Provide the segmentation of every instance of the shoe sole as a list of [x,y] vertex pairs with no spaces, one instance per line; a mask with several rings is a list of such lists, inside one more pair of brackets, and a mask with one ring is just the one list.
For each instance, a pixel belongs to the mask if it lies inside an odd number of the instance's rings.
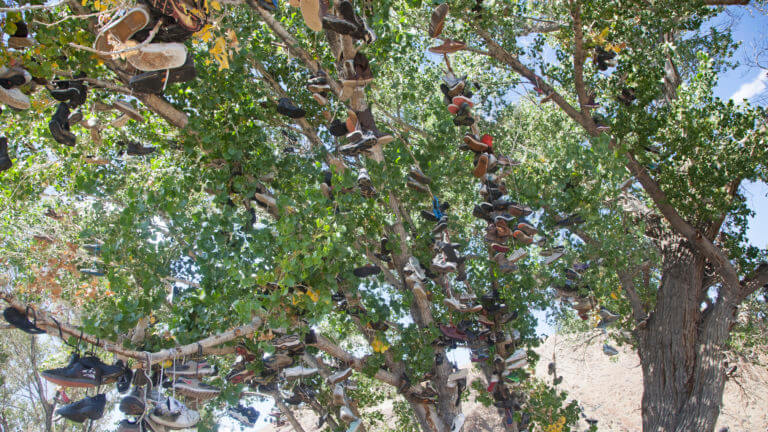
[[142,414],[145,412],[146,406],[140,399],[135,396],[128,395],[122,399],[119,405],[119,410],[124,414],[137,416]]
[[113,35],[116,39],[123,43],[129,39],[134,34],[145,27],[149,23],[150,19],[149,13],[147,7],[138,7],[130,10],[121,18],[106,27],[98,34],[94,44],[95,49],[101,51],[112,51],[113,47],[109,43],[109,34]]
[[319,0],[301,0],[300,4],[300,8],[305,24],[312,30],[317,32],[322,30],[322,22],[320,18],[319,13],[320,7]]
[[130,64],[141,71],[145,72],[149,72],[179,68],[185,64],[187,56],[187,49],[182,43],[152,43],[136,52],[133,55],[129,55],[127,59]]
[[98,385],[98,381],[92,379],[82,378],[68,378],[60,377],[42,372],[40,375],[48,381],[63,387],[67,387],[86,388],[95,387]]

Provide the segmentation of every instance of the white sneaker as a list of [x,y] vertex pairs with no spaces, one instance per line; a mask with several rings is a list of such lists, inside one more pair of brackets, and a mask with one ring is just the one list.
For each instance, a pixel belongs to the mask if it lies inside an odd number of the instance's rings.
[[509,364],[527,358],[527,354],[526,350],[521,348],[517,350],[505,359],[505,363]]
[[347,368],[329,376],[327,379],[330,384],[337,384],[347,379],[352,373],[352,369],[351,368]]
[[521,259],[527,256],[528,254],[527,250],[520,248],[513,252],[513,254],[509,257],[507,259],[510,263],[514,264],[515,263]]
[[509,364],[508,363],[505,373],[508,374],[515,370],[524,368],[528,366],[528,364],[527,359],[523,359]]
[[350,409],[346,406],[342,406],[340,410],[340,418],[347,423],[350,423],[355,421],[358,420],[358,419]]
[[462,413],[460,413],[454,418],[453,423],[451,428],[451,432],[458,432],[462,430],[465,420],[465,415]]
[[345,404],[345,395],[344,388],[340,383],[335,385],[333,393],[333,401],[335,405],[339,405],[340,406]]
[[545,265],[549,265],[556,261],[558,259],[562,257],[565,253],[564,251],[558,251],[560,252],[555,252],[545,258],[543,262]]
[[200,416],[198,412],[187,408],[184,404],[173,398],[168,398],[165,402],[157,406],[150,415],[150,419],[156,423],[174,429],[181,429],[190,428],[196,425],[200,420]]
[[285,377],[288,379],[293,379],[302,377],[311,376],[319,371],[315,368],[306,368],[302,366],[295,366],[297,367],[288,368],[284,370]]

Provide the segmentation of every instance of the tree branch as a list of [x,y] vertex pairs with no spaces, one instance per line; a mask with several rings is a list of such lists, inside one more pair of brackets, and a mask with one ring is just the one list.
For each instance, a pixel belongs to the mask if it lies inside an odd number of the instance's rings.
[[746,278],[740,283],[740,287],[737,299],[739,302],[754,292],[768,284],[768,263],[762,261],[758,266],[754,273],[750,277]]
[[582,117],[588,117],[588,110],[585,105],[588,103],[583,74],[583,66],[585,55],[583,47],[583,33],[581,17],[581,10],[579,0],[574,0],[571,9],[571,14],[573,19],[574,39],[574,51],[573,55],[574,69],[574,83],[577,94],[578,100],[581,110]]
[[627,271],[619,271],[618,276],[622,287],[626,293],[631,305],[634,320],[637,324],[646,318],[646,314],[643,308],[642,302],[636,290],[634,279],[634,275]]
[[[81,333],[81,331],[68,325],[55,322],[50,314],[42,310],[34,309],[38,325],[50,335],[56,337],[60,337],[59,330],[64,334],[80,338],[85,342],[121,356],[132,358],[145,363],[149,357],[150,364],[154,364],[180,357],[194,355],[202,348],[204,353],[208,349],[241,337],[247,336],[254,333],[260,328],[262,321],[260,317],[255,317],[251,323],[233,328],[229,330],[200,340],[194,343],[150,353],[131,350],[123,348],[114,342],[101,339],[91,335]],[[15,300],[10,294],[0,293],[0,300],[3,300],[21,313],[26,314],[27,306]]]
[[704,0],[704,5],[714,6],[737,5],[748,5],[750,2],[750,0]]

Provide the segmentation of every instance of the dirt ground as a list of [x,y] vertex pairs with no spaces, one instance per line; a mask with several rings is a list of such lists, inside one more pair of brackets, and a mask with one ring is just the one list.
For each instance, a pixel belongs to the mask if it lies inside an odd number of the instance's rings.
[[[603,354],[602,347],[606,337],[598,331],[577,338],[559,335],[550,336],[536,351],[542,358],[535,371],[537,377],[552,381],[547,374],[547,364],[555,357],[558,374],[564,378],[559,387],[568,392],[570,398],[578,400],[586,416],[598,420],[598,430],[609,432],[637,432],[641,430],[641,414],[642,376],[637,355],[627,347],[618,348],[619,354],[613,357]],[[727,426],[729,432],[768,432],[768,368],[747,363],[739,363],[735,376],[726,383],[723,405],[716,432]],[[470,396],[470,402],[464,405],[464,412],[467,416],[464,432],[500,432],[504,430],[494,407],[488,408],[472,402],[474,398]],[[316,430],[317,419],[310,411],[299,410],[297,413],[300,421],[307,432]],[[265,432],[287,432],[292,430],[289,424],[280,428],[269,426],[261,430]],[[391,415],[391,402],[378,408],[386,416]],[[587,430],[587,424],[583,419],[576,431]],[[386,430],[381,428],[367,428],[371,432]]]

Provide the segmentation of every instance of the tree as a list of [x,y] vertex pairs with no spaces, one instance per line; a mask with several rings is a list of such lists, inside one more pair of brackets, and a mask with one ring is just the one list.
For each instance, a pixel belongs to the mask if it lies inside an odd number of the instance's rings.
[[[86,340],[142,362],[142,351],[157,351],[152,363],[243,339],[253,351],[273,352],[268,338],[280,328],[302,335],[318,327],[317,342],[308,347],[400,391],[421,430],[446,431],[460,411],[438,325],[475,317],[454,312],[441,303],[447,295],[496,293],[517,316],[511,323],[494,323],[493,331],[520,330],[518,347],[535,345],[533,309],[549,307],[567,264],[590,262],[580,282],[581,295],[622,314],[621,326],[632,330],[644,369],[643,430],[713,430],[725,380],[723,357],[739,306],[768,282],[767,252],[748,245],[745,232],[749,209],[739,193],[743,180],[765,181],[765,110],[713,98],[718,72],[727,69],[734,44],[730,35],[704,26],[719,10],[712,1],[610,2],[605,1],[521,2],[452,2],[443,35],[467,41],[468,48],[445,65],[475,82],[477,131],[493,134],[495,154],[507,154],[524,162],[504,173],[510,198],[532,207],[548,246],[565,243],[569,252],[560,264],[543,266],[533,246],[515,273],[502,273],[482,239],[485,227],[471,215],[480,199],[471,174],[472,154],[453,151],[466,131],[453,125],[438,87],[441,75],[425,32],[433,6],[414,1],[361,2],[356,8],[378,34],[378,40],[362,49],[371,60],[376,85],[341,102],[343,59],[353,59],[356,49],[350,37],[308,30],[297,11],[283,4],[275,14],[258,2],[221,6],[217,1],[204,4],[212,22],[188,46],[195,55],[198,80],[166,87],[164,96],[141,94],[136,97],[150,113],[129,128],[82,132],[74,149],[54,144],[44,125],[49,98],[41,90],[33,94],[33,109],[9,113],[2,131],[11,139],[15,166],[2,174],[2,254],[15,288],[2,298],[23,310],[23,302],[73,305],[80,308]],[[73,2],[5,9],[7,33],[22,10],[25,20],[59,24],[34,26],[34,36],[43,46],[31,52],[2,51],[41,77],[87,75],[91,101],[110,102],[127,94],[128,68],[123,60],[98,59],[80,46],[90,45],[97,23],[94,14],[111,4]],[[432,258],[431,224],[414,217],[434,201],[450,203],[448,233],[466,255],[467,282],[446,274],[430,281],[431,302],[409,289],[404,268],[412,256],[427,264]],[[327,126],[333,118],[345,120],[347,107],[361,113],[370,107],[380,128],[392,130],[397,139],[364,157],[343,157]],[[147,141],[160,149],[151,161],[120,158],[118,141]],[[96,240],[103,242],[98,260],[107,273],[104,279],[82,276],[76,269],[94,263],[77,245]],[[303,87],[311,72],[330,77],[330,105],[320,106]],[[412,164],[434,179],[425,195],[403,187]],[[277,99],[287,96],[308,112],[295,122],[275,113]],[[142,319],[156,322],[141,339],[114,344]],[[567,406],[532,418],[541,427],[572,414]],[[368,262],[383,269],[380,276],[360,281],[350,272]],[[500,383],[502,397],[525,404],[522,385]],[[481,367],[488,380],[493,374],[493,354],[506,356],[508,345],[496,344]],[[365,167],[376,193],[358,193],[358,176]],[[333,200],[320,191],[325,171],[332,172]],[[423,403],[426,381],[438,392],[435,403]],[[85,115],[105,125],[111,114],[91,111]],[[592,118],[590,96],[596,96],[602,118]],[[599,70],[613,51],[618,66]],[[563,227],[568,215],[578,215],[584,222]],[[518,412],[505,426],[514,431],[522,417]],[[63,218],[54,221],[43,215],[49,206]],[[54,323],[43,315],[41,322],[54,333]],[[63,332],[78,337],[78,330],[63,325]],[[41,200],[53,187],[58,195]]]

